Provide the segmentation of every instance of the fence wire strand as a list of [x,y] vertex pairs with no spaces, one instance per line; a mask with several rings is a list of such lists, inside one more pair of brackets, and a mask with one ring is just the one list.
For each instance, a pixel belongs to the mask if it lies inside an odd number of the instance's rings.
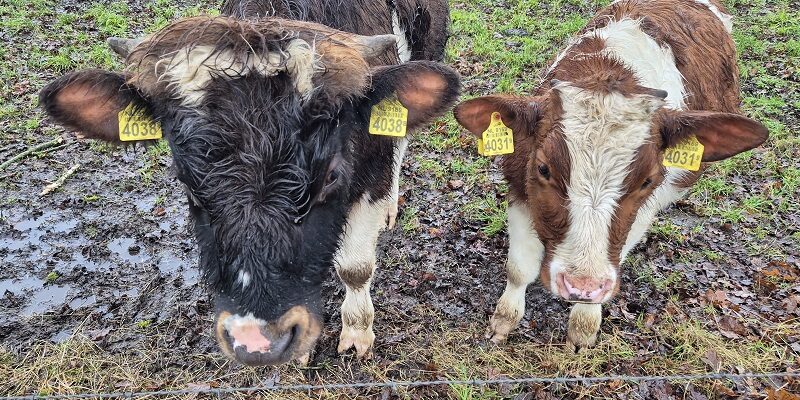
[[653,381],[685,381],[708,380],[725,380],[738,381],[746,379],[770,379],[771,383],[775,385],[771,378],[795,378],[800,379],[800,370],[796,371],[769,373],[723,373],[672,375],[655,376],[649,375],[636,376],[628,375],[618,375],[591,377],[536,377],[492,379],[445,380],[416,381],[395,381],[329,384],[299,384],[247,387],[190,389],[132,392],[89,393],[58,395],[41,395],[34,394],[23,396],[14,396],[0,397],[4,400],[67,399],[112,398],[125,398],[130,399],[148,396],[158,397],[163,396],[173,396],[197,394],[211,394],[221,399],[223,394],[265,392],[307,392],[319,390],[336,391],[350,389],[391,389],[446,385],[460,385],[481,386],[511,384],[561,384],[578,383],[591,384],[618,381],[635,383]]

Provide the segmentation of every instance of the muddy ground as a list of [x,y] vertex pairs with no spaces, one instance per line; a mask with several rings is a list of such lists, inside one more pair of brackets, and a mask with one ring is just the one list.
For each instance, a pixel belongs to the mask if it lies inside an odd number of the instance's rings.
[[[505,186],[493,160],[479,158],[471,141],[447,117],[414,138],[402,173],[400,226],[381,235],[373,294],[377,340],[372,360],[362,361],[335,353],[340,323],[338,308],[344,292],[332,274],[325,288],[325,329],[309,367],[247,368],[229,363],[218,352],[211,332],[212,304],[196,270],[197,249],[188,228],[186,201],[171,170],[169,152],[164,145],[125,151],[80,140],[48,122],[36,107],[35,95],[46,82],[71,69],[90,66],[113,67],[119,64],[98,44],[118,27],[102,15],[94,2],[46,1],[1,1],[3,78],[0,129],[0,163],[39,143],[62,137],[64,143],[0,169],[0,374],[10,385],[0,385],[0,395],[127,390],[285,383],[365,382],[382,380],[580,374],[628,374],[783,371],[800,368],[800,213],[798,209],[798,59],[779,45],[799,38],[789,25],[788,34],[769,27],[770,13],[798,9],[788,3],[735,2],[734,9],[748,23],[768,26],[751,32],[763,45],[765,54],[744,52],[741,66],[762,65],[763,70],[744,72],[745,109],[772,123],[780,138],[731,163],[713,168],[692,195],[664,213],[624,268],[621,292],[605,310],[599,349],[574,361],[559,345],[564,338],[569,307],[535,283],[528,291],[526,316],[508,344],[493,348],[481,335],[505,284],[503,266],[508,241],[505,231],[494,226],[502,219]],[[788,382],[778,379],[771,381],[543,386],[522,385],[481,390],[448,386],[414,389],[393,394],[420,398],[499,398],[517,395],[536,397],[704,398],[761,395]],[[486,28],[499,27],[490,37],[506,52],[524,51],[526,32],[507,28],[485,1],[456,1],[449,61],[463,74],[467,95],[487,94],[503,86],[503,64],[471,48]],[[122,33],[137,34],[181,15],[186,3],[135,1],[122,8],[102,2],[102,7],[128,19]],[[539,55],[510,77],[513,89],[523,91],[534,83],[538,72],[577,26],[547,37]],[[77,361],[67,367],[86,374],[87,357],[101,358],[96,374],[48,385],[52,372],[37,363],[57,349]],[[585,21],[596,8],[596,4],[532,2],[539,8],[525,8],[528,17]],[[40,197],[41,189],[78,163],[78,171],[53,193]],[[384,395],[384,391],[312,393],[329,396]],[[127,362],[138,368],[126,377],[111,366]],[[475,15],[492,15],[481,29],[470,23]],[[67,45],[80,55],[57,59]],[[10,25],[14,18],[29,19],[33,24]],[[764,84],[764,76],[780,79],[780,84]],[[497,8],[529,7],[513,2]],[[199,12],[217,4],[201,4]]]

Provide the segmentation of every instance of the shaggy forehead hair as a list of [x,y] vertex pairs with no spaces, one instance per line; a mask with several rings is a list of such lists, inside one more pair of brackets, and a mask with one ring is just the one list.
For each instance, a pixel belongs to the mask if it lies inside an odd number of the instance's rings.
[[[241,20],[225,17],[196,17],[176,22],[137,45],[128,57],[129,82],[166,107],[156,107],[157,117],[165,123],[179,176],[208,214],[207,223],[213,231],[212,243],[225,270],[211,271],[212,283],[223,284],[229,274],[246,273],[256,279],[261,263],[276,269],[294,265],[300,251],[296,245],[303,229],[295,223],[309,211],[311,198],[332,157],[347,146],[348,134],[343,126],[351,122],[341,113],[367,90],[370,76],[370,65],[362,55],[360,45],[350,35],[318,24],[277,19]],[[327,260],[307,260],[310,265],[323,265]]]
[[268,77],[284,72],[293,77],[295,90],[307,99],[312,96],[325,102],[341,102],[362,92],[368,83],[370,67],[360,53],[361,45],[354,40],[352,35],[315,23],[280,19],[242,20],[229,17],[211,17],[203,16],[181,20],[146,38],[128,56],[127,65],[131,74],[128,81],[141,89],[144,93],[154,97],[181,99],[185,105],[194,106],[201,104],[206,87],[214,78],[235,78],[253,74]]

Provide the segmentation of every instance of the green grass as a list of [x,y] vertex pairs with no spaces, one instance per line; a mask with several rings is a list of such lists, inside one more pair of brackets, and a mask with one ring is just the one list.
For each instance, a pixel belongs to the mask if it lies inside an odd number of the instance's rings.
[[103,34],[109,36],[125,36],[128,32],[128,18],[126,14],[130,13],[127,4],[123,2],[113,2],[109,4],[97,3],[90,8],[85,14],[94,20],[99,31]]
[[399,225],[405,234],[410,234],[416,232],[420,229],[420,224],[418,216],[419,211],[416,207],[413,206],[409,207],[404,207],[399,218]]
[[462,209],[466,218],[475,221],[480,222],[484,225],[481,229],[483,233],[490,237],[496,235],[504,229],[506,222],[506,212],[508,205],[507,201],[499,202],[494,194],[490,193],[471,201],[464,205]]

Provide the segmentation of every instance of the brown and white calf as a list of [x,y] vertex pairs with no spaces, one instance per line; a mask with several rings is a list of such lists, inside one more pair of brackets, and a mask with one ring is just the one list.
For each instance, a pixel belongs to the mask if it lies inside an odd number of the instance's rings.
[[[52,119],[88,138],[120,143],[122,133],[157,132],[159,126],[171,149],[176,173],[186,192],[197,238],[204,281],[214,292],[216,311],[216,337],[223,352],[246,364],[275,364],[306,357],[321,333],[321,284],[333,268],[346,286],[338,351],[354,348],[363,356],[373,345],[373,305],[368,291],[376,263],[377,235],[397,214],[397,190],[400,165],[407,139],[368,134],[372,109],[385,100],[397,101],[408,110],[404,126],[410,133],[444,112],[456,101],[460,85],[457,73],[440,64],[447,36],[448,12],[445,0],[292,0],[228,0],[223,6],[223,16],[184,18],[139,41],[110,40],[112,47],[127,58],[124,71],[80,70],[60,77],[42,90],[39,100]],[[128,109],[133,109],[154,123],[129,123]]]
[[768,136],[762,124],[738,114],[740,100],[735,46],[730,35],[731,19],[717,0],[621,0],[600,11],[556,59],[533,96],[488,96],[469,100],[456,107],[455,114],[459,123],[477,136],[487,129],[493,112],[499,112],[504,123],[513,130],[515,152],[501,159],[502,170],[510,186],[508,215],[509,245],[506,288],[490,321],[487,336],[496,342],[504,340],[524,314],[526,288],[540,275],[542,284],[555,294],[575,304],[570,312],[567,341],[578,348],[594,345],[601,320],[601,304],[610,300],[620,287],[620,265],[632,248],[642,239],[657,212],[684,196],[701,172],[663,166],[665,150],[694,136],[705,147],[702,162],[718,161],[760,145]]

